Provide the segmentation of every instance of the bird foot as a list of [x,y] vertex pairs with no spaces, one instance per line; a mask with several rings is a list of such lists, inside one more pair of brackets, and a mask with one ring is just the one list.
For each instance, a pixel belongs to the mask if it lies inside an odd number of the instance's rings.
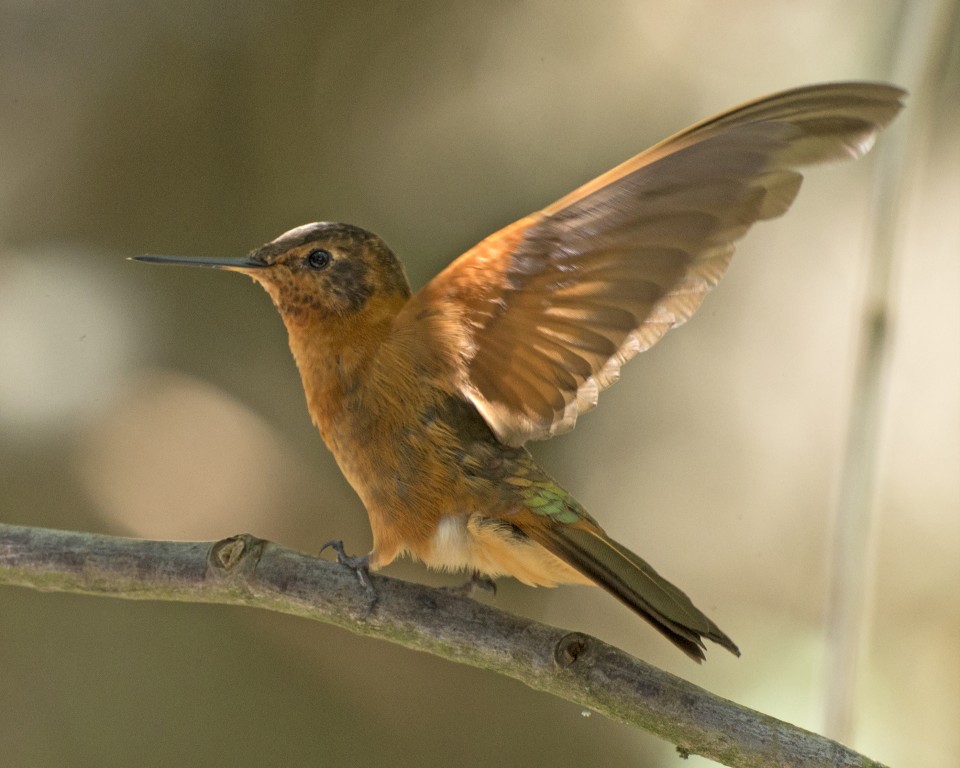
[[444,590],[472,597],[480,590],[488,592],[495,596],[497,593],[496,583],[491,577],[474,570],[468,580],[461,585],[453,587],[443,587]]
[[370,578],[369,563],[369,555],[358,557],[346,555],[342,540],[331,540],[324,544],[320,549],[318,554],[329,548],[334,550],[337,556],[337,561],[339,564],[347,567],[354,571],[361,584],[371,593],[376,593]]

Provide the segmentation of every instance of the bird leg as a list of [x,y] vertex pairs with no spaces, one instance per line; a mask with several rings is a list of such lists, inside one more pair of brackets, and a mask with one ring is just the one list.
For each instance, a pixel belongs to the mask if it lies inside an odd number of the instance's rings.
[[347,567],[354,571],[359,581],[367,590],[375,595],[376,591],[370,578],[369,563],[369,554],[361,557],[348,556],[345,551],[342,540],[331,540],[324,544],[320,549],[318,554],[329,548],[334,550],[337,556],[337,561],[339,564]]
[[452,587],[442,587],[444,590],[472,597],[476,594],[478,590],[489,592],[495,597],[497,593],[496,584],[493,578],[484,574],[477,570],[473,570],[469,579],[461,585]]

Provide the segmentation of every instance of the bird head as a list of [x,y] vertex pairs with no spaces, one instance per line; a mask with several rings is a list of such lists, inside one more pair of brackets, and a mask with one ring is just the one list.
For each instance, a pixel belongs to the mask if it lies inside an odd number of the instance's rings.
[[247,274],[267,290],[288,327],[356,317],[372,309],[374,305],[402,306],[410,295],[410,289],[400,261],[379,237],[365,230],[348,224],[320,222],[303,225],[291,230],[240,258],[199,258],[150,254],[134,257],[138,261],[222,269]]

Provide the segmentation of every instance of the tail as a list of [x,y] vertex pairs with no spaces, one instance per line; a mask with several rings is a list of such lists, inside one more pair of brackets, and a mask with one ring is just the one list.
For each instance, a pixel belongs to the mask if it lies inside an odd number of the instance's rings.
[[650,565],[619,543],[611,539],[600,529],[561,524],[542,527],[530,532],[539,543],[617,598],[650,623],[681,650],[698,663],[705,660],[703,637],[715,642],[737,656],[741,653],[731,639],[691,602],[687,595],[659,575]]

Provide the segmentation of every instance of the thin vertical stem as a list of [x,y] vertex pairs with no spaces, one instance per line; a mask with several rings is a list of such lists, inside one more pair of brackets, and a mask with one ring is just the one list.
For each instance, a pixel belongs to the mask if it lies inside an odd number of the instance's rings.
[[877,467],[893,327],[891,300],[901,212],[904,208],[909,170],[919,165],[926,143],[923,137],[935,114],[940,71],[949,59],[960,14],[955,0],[945,0],[926,17],[908,14],[927,5],[904,5],[900,39],[894,48],[921,52],[922,58],[912,62],[916,73],[904,72],[902,81],[915,83],[902,140],[885,143],[876,172],[876,194],[870,246],[871,257],[864,299],[864,325],[853,388],[846,448],[836,507],[826,626],[827,638],[826,676],[827,686],[825,733],[848,744],[854,735],[856,693],[860,661],[870,623],[871,590],[874,568]]

